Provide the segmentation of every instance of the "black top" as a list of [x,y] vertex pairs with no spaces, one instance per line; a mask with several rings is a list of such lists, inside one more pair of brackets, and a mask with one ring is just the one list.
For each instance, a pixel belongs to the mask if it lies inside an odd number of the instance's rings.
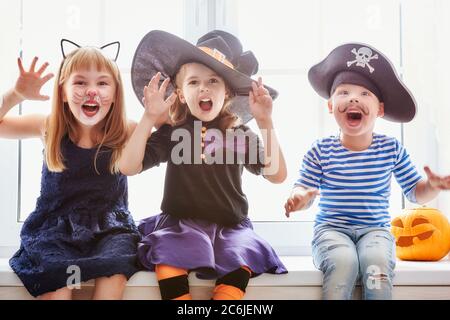
[[237,126],[225,134],[217,128],[217,121],[206,123],[190,116],[184,124],[172,127],[168,125],[163,126],[153,133],[147,142],[143,163],[143,171],[163,162],[168,162],[166,172],[164,192],[161,208],[163,212],[179,218],[198,218],[226,226],[230,226],[240,223],[248,215],[248,201],[242,190],[242,182],[241,177],[244,167],[254,174],[262,174],[263,169],[264,149],[258,136],[248,127],[244,125]]

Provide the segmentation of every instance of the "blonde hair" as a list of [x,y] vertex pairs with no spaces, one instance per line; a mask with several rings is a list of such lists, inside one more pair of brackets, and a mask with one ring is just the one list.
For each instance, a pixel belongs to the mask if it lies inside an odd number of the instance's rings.
[[[229,97],[225,98],[224,104],[217,118],[219,122],[218,126],[220,130],[224,132],[228,129],[238,124],[240,120],[237,115],[236,115],[229,110],[230,106],[231,106],[234,95],[229,86],[225,81],[226,89],[227,92]],[[177,96],[176,100],[169,110],[169,114],[172,125],[181,125],[187,120],[187,116],[191,113],[186,103],[182,103],[179,98],[179,96]],[[185,72],[186,63],[180,67],[175,77],[175,81],[176,89],[181,88],[182,84],[182,80],[184,76]]]
[[97,141],[98,145],[94,160],[94,166],[97,173],[99,174],[96,163],[99,152],[103,146],[111,149],[112,152],[109,169],[112,174],[119,172],[118,165],[118,161],[122,150],[127,138],[127,124],[124,101],[123,86],[119,70],[115,62],[104,56],[99,49],[91,47],[82,47],[69,54],[61,63],[60,67],[54,87],[52,106],[52,110],[46,124],[45,145],[45,158],[46,164],[49,170],[55,172],[61,172],[65,169],[64,160],[61,150],[61,141],[66,134],[73,141],[78,141],[79,137],[77,130],[77,121],[63,100],[63,86],[73,72],[94,67],[98,70],[103,70],[111,74],[116,83],[116,90],[114,102],[105,118],[100,124],[101,138]]

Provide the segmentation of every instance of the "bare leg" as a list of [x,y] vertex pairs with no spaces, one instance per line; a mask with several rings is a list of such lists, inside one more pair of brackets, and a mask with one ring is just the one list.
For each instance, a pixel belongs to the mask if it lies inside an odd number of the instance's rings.
[[72,300],[72,290],[67,287],[64,287],[55,291],[46,293],[38,297],[38,299],[43,300]]
[[121,274],[117,274],[110,277],[103,277],[95,279],[95,289],[93,297],[93,300],[121,300],[123,297],[123,295],[127,281],[126,277]]

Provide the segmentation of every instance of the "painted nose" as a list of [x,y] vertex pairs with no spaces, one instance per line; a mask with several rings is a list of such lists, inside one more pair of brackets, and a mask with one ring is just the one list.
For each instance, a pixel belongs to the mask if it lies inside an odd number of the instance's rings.
[[92,99],[93,98],[97,95],[97,91],[92,89],[90,89],[87,91],[87,95],[90,96],[88,97]]

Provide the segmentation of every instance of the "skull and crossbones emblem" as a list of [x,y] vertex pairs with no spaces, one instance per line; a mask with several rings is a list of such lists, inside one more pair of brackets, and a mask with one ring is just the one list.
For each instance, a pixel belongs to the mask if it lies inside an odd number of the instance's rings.
[[378,54],[373,55],[373,53],[371,49],[366,47],[361,47],[360,49],[356,50],[356,48],[353,48],[351,52],[355,55],[355,60],[346,62],[348,67],[356,63],[356,67],[357,66],[364,68],[367,66],[371,74],[375,69],[368,63],[373,59],[378,59]]

